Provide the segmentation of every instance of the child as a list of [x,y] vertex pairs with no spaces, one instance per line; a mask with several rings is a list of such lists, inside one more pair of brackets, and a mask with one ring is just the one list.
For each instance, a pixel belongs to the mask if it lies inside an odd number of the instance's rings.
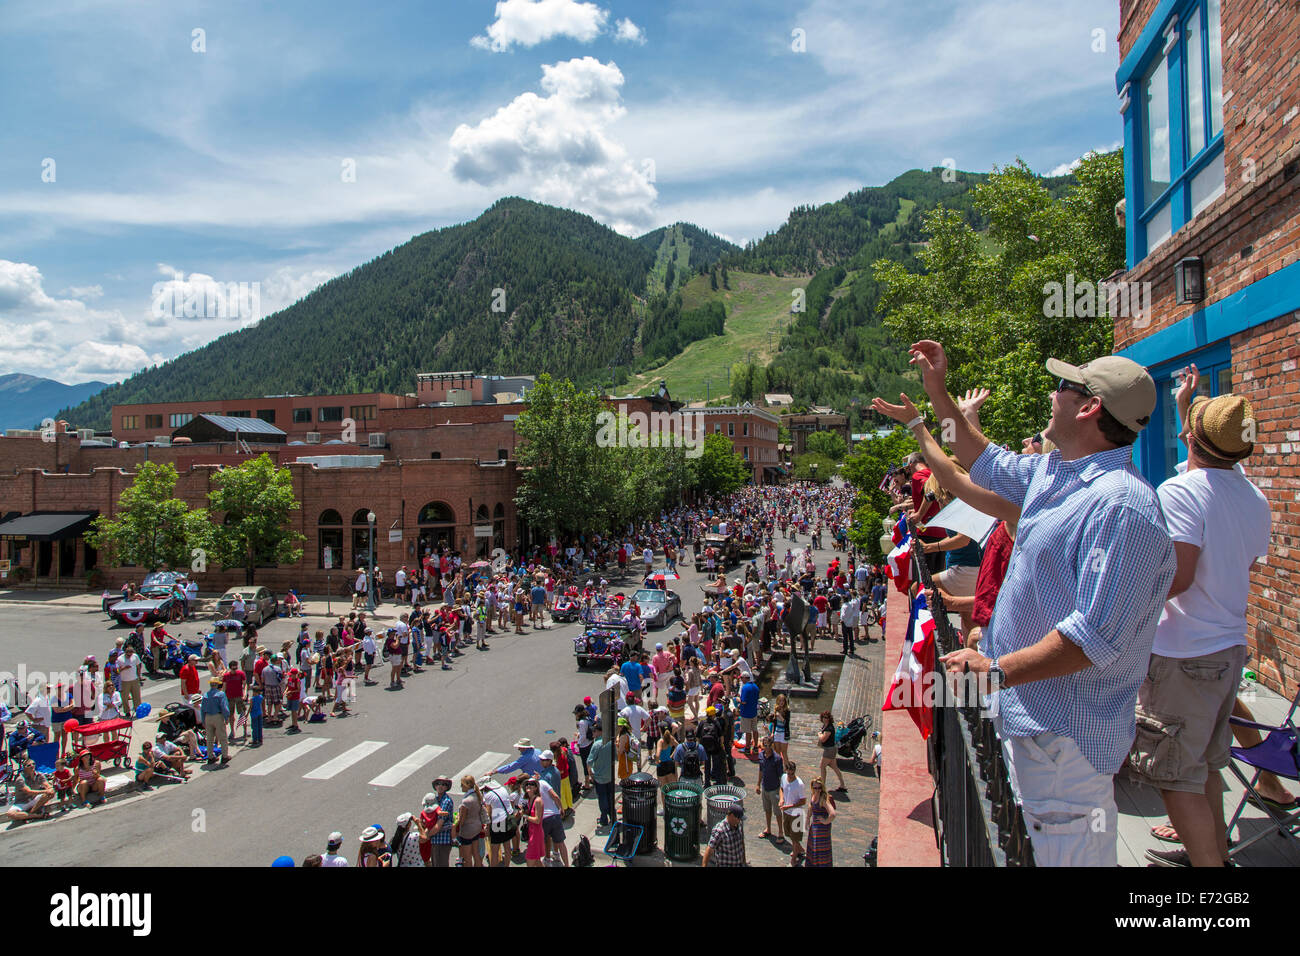
[[65,757],[59,757],[56,762],[56,768],[53,778],[53,783],[60,809],[70,809],[75,776],[72,770],[67,765]]
[[485,638],[486,634],[487,619],[486,614],[487,614],[485,602],[481,598],[477,604],[475,618],[476,618],[475,631],[477,644],[477,648],[481,650],[487,649]]
[[319,695],[313,695],[302,698],[301,705],[304,713],[308,714],[307,722],[314,723],[324,722],[326,719],[326,715],[323,710],[323,698]]
[[252,737],[251,746],[261,746],[263,742],[263,695],[260,688],[255,687],[249,704],[249,718],[252,728]]
[[292,733],[300,732],[298,717],[302,696],[301,676],[297,668],[290,668],[286,681],[285,704],[290,713],[291,725],[287,732]]

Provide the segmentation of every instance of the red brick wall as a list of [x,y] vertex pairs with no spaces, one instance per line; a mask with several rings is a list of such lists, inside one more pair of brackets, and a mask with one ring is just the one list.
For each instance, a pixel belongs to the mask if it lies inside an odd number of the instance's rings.
[[1253,664],[1264,683],[1290,697],[1295,693],[1300,672],[1300,604],[1297,600],[1297,579],[1300,575],[1300,428],[1295,411],[1300,402],[1300,375],[1296,371],[1300,356],[1300,313],[1286,316],[1233,337],[1233,392],[1250,399],[1258,422],[1258,438],[1253,456],[1243,464],[1252,480],[1268,498],[1273,517],[1272,544],[1266,565],[1256,565],[1251,576],[1251,593],[1248,606],[1249,642],[1254,653]]

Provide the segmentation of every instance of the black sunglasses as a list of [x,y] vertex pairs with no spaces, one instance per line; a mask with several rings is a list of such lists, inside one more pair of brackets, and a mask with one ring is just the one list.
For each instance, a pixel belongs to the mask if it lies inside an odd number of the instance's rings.
[[1042,432],[1035,434],[1030,440],[1031,444],[1037,445],[1041,446],[1043,441]]
[[1055,391],[1059,393],[1065,391],[1072,391],[1084,397],[1092,397],[1093,394],[1087,386],[1077,383],[1069,382],[1061,378]]

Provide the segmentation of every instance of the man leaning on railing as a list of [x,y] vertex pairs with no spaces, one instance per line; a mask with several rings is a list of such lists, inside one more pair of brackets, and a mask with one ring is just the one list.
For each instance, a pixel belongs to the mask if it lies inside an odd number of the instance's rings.
[[1020,456],[991,443],[968,424],[946,389],[947,358],[940,343],[926,340],[910,347],[939,420],[951,423],[952,448],[975,482],[1022,506],[1016,545],[984,643],[988,656],[966,648],[941,658],[950,673],[984,674],[998,696],[995,721],[1038,865],[1117,865],[1117,839],[1113,779],[1134,740],[1134,701],[1146,672],[1157,620],[1175,574],[1174,550],[1153,488],[1132,468],[1130,447],[1155,410],[1155,383],[1139,365],[1121,357],[1106,356],[1077,367],[1050,359],[1046,368],[1061,381],[1052,397],[1052,418],[1043,432],[1059,449],[1048,456]]

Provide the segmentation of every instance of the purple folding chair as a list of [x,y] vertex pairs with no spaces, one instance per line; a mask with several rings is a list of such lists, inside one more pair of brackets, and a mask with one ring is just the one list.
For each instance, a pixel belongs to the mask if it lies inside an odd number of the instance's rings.
[[[1281,835],[1300,839],[1300,808],[1289,812],[1280,811],[1274,808],[1257,793],[1255,786],[1264,771],[1288,779],[1300,782],[1300,752],[1297,748],[1299,733],[1292,719],[1300,703],[1299,689],[1284,720],[1276,726],[1259,723],[1236,717],[1229,717],[1231,725],[1255,728],[1266,735],[1259,744],[1248,748],[1234,746],[1229,749],[1233,759],[1228,766],[1245,787],[1246,792],[1227,826],[1229,841],[1248,802],[1264,810],[1274,824],[1274,828],[1264,828],[1248,839],[1238,843],[1229,850],[1230,858],[1275,830]],[[1253,775],[1248,779],[1238,764],[1243,764],[1254,769]]]

